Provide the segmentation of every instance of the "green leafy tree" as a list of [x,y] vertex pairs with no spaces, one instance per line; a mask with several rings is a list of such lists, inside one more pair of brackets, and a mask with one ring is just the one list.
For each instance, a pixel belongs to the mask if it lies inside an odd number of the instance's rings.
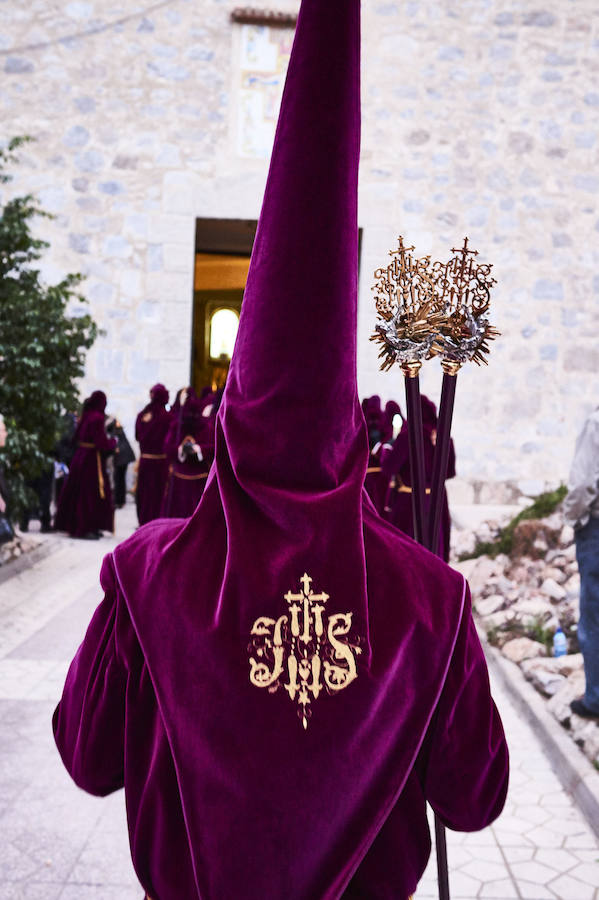
[[[3,457],[11,493],[10,510],[14,518],[35,501],[28,483],[40,475],[49,465],[65,411],[77,408],[79,401],[77,381],[84,373],[85,356],[99,330],[85,308],[86,300],[77,290],[84,276],[71,273],[53,287],[44,284],[35,265],[50,244],[33,236],[30,224],[35,217],[52,218],[40,208],[32,194],[0,202],[0,413],[4,414],[9,434]],[[5,169],[17,160],[16,149],[31,139],[17,136],[0,152],[0,185],[12,179]]]

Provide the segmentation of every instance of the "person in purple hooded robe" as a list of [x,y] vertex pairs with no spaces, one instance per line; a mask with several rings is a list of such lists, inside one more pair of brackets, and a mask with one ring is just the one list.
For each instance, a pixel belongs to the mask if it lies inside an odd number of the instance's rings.
[[169,391],[161,384],[155,384],[150,391],[150,403],[145,406],[137,416],[135,430],[135,436],[140,445],[140,456],[137,478],[136,501],[138,519],[140,526],[159,517],[166,484],[168,465],[164,444],[172,419],[171,413],[165,409],[169,399]]
[[461,576],[377,515],[363,489],[369,445],[356,385],[357,276],[357,187],[359,148],[359,0],[302,0],[271,162],[227,384],[216,421],[216,455],[201,501],[190,519],[150,522],[105,558],[100,578],[105,593],[70,670],[53,721],[56,744],[76,784],[98,796],[125,787],[132,858],[140,881],[151,900],[336,900],[341,897],[404,900],[414,891],[431,851],[425,804],[428,800],[448,827],[469,831],[487,826],[502,810],[507,788],[508,755],[501,722],[490,695],[486,665],[471,615],[468,587]]
[[386,426],[385,414],[381,408],[381,402],[378,394],[361,401],[368,435],[369,455],[364,484],[366,490],[379,514],[383,513],[389,483],[389,479],[382,469],[382,458],[390,451],[391,447],[387,442],[388,430]]
[[390,482],[390,477],[384,462],[392,451],[393,427],[393,420],[395,415],[400,414],[400,406],[394,401],[388,401],[383,412],[378,394],[361,402],[368,430],[369,448],[369,456],[365,482],[365,487],[379,515],[385,515],[385,506],[387,502]]
[[[394,525],[410,536],[414,537],[411,480],[409,453],[409,436],[407,424],[405,421],[390,451],[382,460],[382,468],[389,486],[384,506],[384,516]],[[421,402],[423,429],[424,463],[427,492],[425,508],[428,509],[437,433],[437,413],[435,404],[422,394]],[[438,554],[447,562],[449,560],[451,523],[446,489],[444,490]],[[454,444],[451,440],[447,472],[447,478],[452,478],[456,476]]]
[[186,518],[193,513],[204,491],[208,474],[214,455],[214,418],[203,413],[210,411],[197,397],[190,387],[178,393],[173,417],[164,445],[169,467],[167,482],[162,504],[161,515],[167,518]]
[[395,400],[391,400],[386,403],[384,413],[385,428],[384,429],[384,440],[387,442],[393,442],[394,431],[396,416],[403,422],[403,418],[399,404]]
[[103,391],[95,391],[84,401],[82,413],[73,437],[74,453],[66,480],[59,499],[54,523],[56,530],[68,532],[72,537],[92,539],[99,538],[102,531],[114,531],[114,508],[110,483],[106,468],[106,457],[116,449],[117,441],[107,436],[105,429],[105,411],[107,399]]

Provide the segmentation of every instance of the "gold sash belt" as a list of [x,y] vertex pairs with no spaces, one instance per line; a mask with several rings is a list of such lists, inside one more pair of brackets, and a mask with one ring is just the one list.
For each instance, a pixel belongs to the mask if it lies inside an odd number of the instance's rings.
[[145,459],[159,460],[163,460],[167,458],[165,454],[159,454],[141,453],[140,458]]
[[97,470],[98,478],[99,496],[103,501],[105,498],[105,488],[103,475],[101,461],[101,455],[95,444],[87,442],[79,442],[78,446],[87,449],[96,449]]
[[[407,493],[411,494],[413,491],[412,487],[407,485],[400,479],[394,484],[394,490],[399,493]],[[424,492],[429,496],[431,492],[431,488],[427,487]]]
[[187,475],[174,471],[171,473],[177,478],[185,480],[197,480],[204,479],[208,477],[208,473],[203,473],[195,475]]
[[381,467],[370,467],[366,469],[366,474],[376,473],[381,472]]

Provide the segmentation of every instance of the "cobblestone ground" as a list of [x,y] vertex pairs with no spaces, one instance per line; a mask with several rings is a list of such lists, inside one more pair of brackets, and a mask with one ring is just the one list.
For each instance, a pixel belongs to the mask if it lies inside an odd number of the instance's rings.
[[[70,660],[80,640],[91,613],[100,598],[98,576],[101,557],[135,526],[131,505],[117,515],[118,537],[90,543],[55,537],[59,549],[38,564],[0,585],[0,897],[7,900],[140,900],[142,894],[133,872],[128,851],[123,792],[101,800],[78,791],[65,773],[53,743],[50,720]],[[472,835],[448,834],[452,898],[599,900],[599,845],[587,825],[559,784],[531,730],[519,720],[507,697],[495,686],[496,697],[503,716],[512,753],[512,777],[507,809],[493,827]],[[418,889],[417,900],[437,896],[433,860]]]

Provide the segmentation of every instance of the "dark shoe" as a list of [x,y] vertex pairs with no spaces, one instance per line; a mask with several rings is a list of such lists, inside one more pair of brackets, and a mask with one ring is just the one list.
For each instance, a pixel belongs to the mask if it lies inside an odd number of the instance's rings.
[[597,719],[599,720],[599,713],[593,711],[586,706],[582,698],[578,698],[570,702],[570,707],[573,712],[579,716],[586,718]]
[[97,540],[101,537],[100,536],[97,532],[89,532],[81,536],[81,539],[86,540]]

